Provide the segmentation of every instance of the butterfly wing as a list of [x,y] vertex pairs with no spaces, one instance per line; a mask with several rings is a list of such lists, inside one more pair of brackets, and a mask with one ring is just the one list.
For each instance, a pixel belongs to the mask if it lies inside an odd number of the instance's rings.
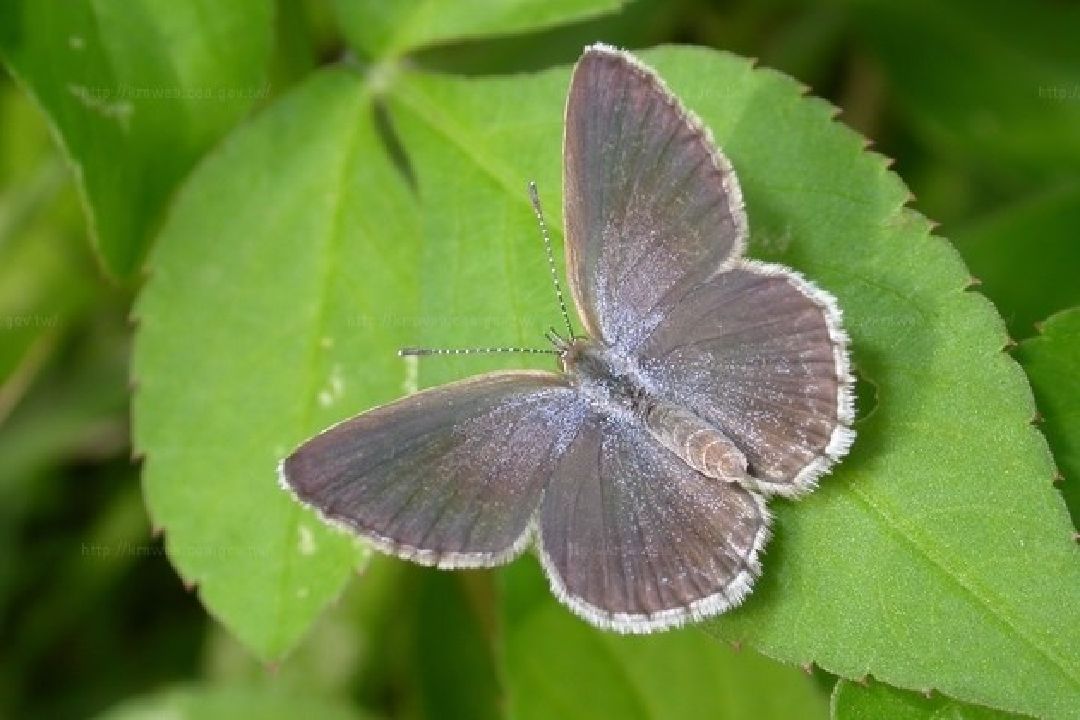
[[485,567],[505,563],[521,552],[530,540],[529,528],[555,460],[576,430],[578,401],[562,375],[521,371],[488,374],[424,391],[344,421],[304,443],[281,463],[282,486],[331,521],[361,536],[380,549],[417,562],[444,567]]
[[813,488],[815,479],[846,452],[853,438],[852,378],[849,371],[848,346],[835,299],[786,267],[739,259],[722,271],[662,304],[664,319],[640,348],[641,361],[673,398],[722,431],[745,453],[753,489],[793,496]]
[[590,334],[640,359],[659,377],[669,399],[676,399],[724,432],[746,454],[756,489],[792,495],[812,488],[815,479],[845,453],[851,441],[852,404],[846,340],[835,300],[790,270],[739,259],[748,233],[741,192],[732,168],[699,121],[680,104],[656,75],[625,53],[601,45],[588,48],[575,69],[567,105],[564,161],[568,270],[576,302]]
[[716,148],[707,129],[684,108],[659,77],[628,54],[603,45],[588,47],[574,70],[566,107],[564,146],[564,214],[566,229],[567,265],[571,289],[590,336],[632,350],[642,329],[651,326],[655,304],[674,290],[710,275],[724,260],[741,255],[748,231],[739,185],[728,161]]
[[595,625],[624,632],[651,632],[714,615],[741,602],[759,571],[758,554],[767,539],[769,518],[762,497],[739,486],[703,476],[651,438],[641,427],[593,414],[582,420],[577,436],[560,459],[544,497],[540,512],[538,550],[556,596],[575,612]]

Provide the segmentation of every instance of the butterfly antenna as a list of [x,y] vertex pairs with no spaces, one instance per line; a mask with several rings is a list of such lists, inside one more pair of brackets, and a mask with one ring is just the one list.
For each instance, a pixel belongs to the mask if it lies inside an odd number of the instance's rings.
[[[544,335],[556,348],[552,349],[513,347],[432,348],[410,347],[401,348],[397,354],[402,357],[419,356],[485,354],[515,353],[561,355],[569,345],[568,340],[564,339],[552,328]],[[530,180],[529,187],[530,199],[540,227],[554,287],[562,316],[564,320],[570,341],[575,337],[556,268],[549,232],[539,199],[536,183]]]
[[549,328],[545,333],[545,337],[555,347],[557,352],[560,353],[566,351],[569,346],[569,341],[561,337],[553,328]]
[[541,206],[535,181],[530,181],[528,186],[530,198],[541,230],[550,271],[562,316],[566,325],[569,339],[575,337],[556,268],[553,252],[548,229]]
[[539,354],[559,354],[559,350],[549,349],[510,347],[485,347],[463,348],[431,348],[407,347],[399,350],[398,355],[402,357],[411,356],[454,355],[483,354],[512,353]]

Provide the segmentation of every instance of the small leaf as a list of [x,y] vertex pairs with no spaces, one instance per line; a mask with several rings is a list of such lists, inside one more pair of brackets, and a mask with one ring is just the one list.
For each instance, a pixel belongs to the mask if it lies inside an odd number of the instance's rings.
[[1017,350],[1017,356],[1027,372],[1032,384],[1038,406],[1044,418],[1041,427],[1046,434],[1063,475],[1062,491],[1073,517],[1075,527],[1080,515],[1080,308],[1073,308],[1050,317],[1041,328],[1041,335],[1023,342]]
[[1020,720],[1023,716],[974,705],[966,704],[939,694],[926,695],[911,691],[900,690],[878,682],[871,682],[865,686],[846,680],[839,680],[835,686],[832,698],[832,720],[876,720],[884,718],[891,720],[935,720],[945,718],[952,720]]
[[714,641],[696,627],[645,636],[625,636],[594,629],[551,600],[536,561],[521,561],[502,572],[508,595],[503,645],[510,716],[518,720],[617,718],[621,720],[709,720],[827,718],[827,699],[803,669],[782,666],[749,650],[739,652]]
[[351,45],[364,55],[375,58],[398,56],[419,48],[440,43],[527,32],[596,16],[617,9],[624,0],[474,0],[463,4],[426,0],[334,0],[339,20]]
[[393,351],[406,343],[397,313],[408,316],[417,278],[406,272],[419,245],[413,200],[378,142],[369,90],[360,79],[344,70],[317,74],[235,135],[203,164],[180,196],[151,261],[153,275],[136,305],[140,323],[134,358],[136,447],[147,455],[144,478],[152,522],[165,528],[169,556],[187,581],[197,583],[206,606],[264,659],[279,657],[297,641],[324,605],[337,595],[362,556],[349,538],[330,530],[277,487],[275,466],[297,443],[336,420],[403,393],[406,368]]
[[1057,311],[1080,304],[1080,284],[1075,280],[1080,264],[1080,246],[1077,242],[1077,229],[1080,225],[1080,186],[1070,185],[1008,206],[956,232],[956,244],[972,272],[983,284],[978,288],[993,301],[1005,319],[1012,337],[1022,338],[1033,334],[1035,322]]
[[295,695],[267,688],[234,686],[191,685],[179,687],[126,701],[96,717],[100,720],[158,720],[165,718],[172,720],[231,720],[242,717],[253,717],[268,720],[292,720],[296,718],[317,718],[329,720],[361,720],[365,715],[351,708],[345,703]]
[[174,188],[199,157],[267,90],[262,80],[271,38],[271,3],[267,0],[167,3],[150,0],[104,0],[81,2],[19,0],[0,4],[0,56],[45,112],[70,160],[85,201],[91,236],[106,271],[123,278],[136,270]]

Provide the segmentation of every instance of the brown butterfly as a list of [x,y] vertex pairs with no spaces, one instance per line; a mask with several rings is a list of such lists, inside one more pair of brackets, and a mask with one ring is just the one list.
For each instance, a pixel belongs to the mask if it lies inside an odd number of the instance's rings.
[[587,48],[574,69],[566,109],[564,147],[564,217],[569,284],[588,337],[549,335],[563,372],[514,371],[491,373],[420,392],[338,424],[301,445],[281,463],[281,483],[303,503],[382,550],[417,562],[447,568],[490,567],[508,562],[533,544],[558,598],[591,624],[624,632],[650,632],[717,614],[741,602],[760,571],[759,556],[769,534],[765,495],[795,496],[813,490],[816,479],[846,452],[853,439],[852,381],[845,335],[835,299],[788,268],[742,258],[749,229],[734,169],[699,120],[682,106],[657,75],[625,52],[595,44]]

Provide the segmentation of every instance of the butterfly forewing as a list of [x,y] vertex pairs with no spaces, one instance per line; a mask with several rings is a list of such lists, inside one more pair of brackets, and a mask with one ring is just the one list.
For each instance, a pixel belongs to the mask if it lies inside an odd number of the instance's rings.
[[575,68],[567,101],[564,146],[564,211],[569,282],[589,335],[632,350],[643,328],[655,322],[654,305],[679,286],[699,281],[713,272],[723,260],[740,254],[746,238],[746,223],[739,186],[728,162],[716,149],[705,127],[686,111],[655,74],[626,53],[602,46],[589,47]]
[[742,601],[759,569],[757,557],[768,533],[768,517],[761,497],[739,486],[703,476],[657,443],[642,428],[593,413],[582,424],[576,440],[559,461],[541,505],[539,551],[554,590],[563,602],[595,625],[625,632],[645,632],[671,627],[720,612]]
[[355,532],[382,549],[422,563],[451,567],[491,566],[509,560],[527,545],[529,525],[556,460],[573,435],[579,414],[577,397],[561,375],[536,372],[505,372],[486,375],[424,391],[344,421],[303,444],[281,464],[282,481],[289,490],[328,519]]

